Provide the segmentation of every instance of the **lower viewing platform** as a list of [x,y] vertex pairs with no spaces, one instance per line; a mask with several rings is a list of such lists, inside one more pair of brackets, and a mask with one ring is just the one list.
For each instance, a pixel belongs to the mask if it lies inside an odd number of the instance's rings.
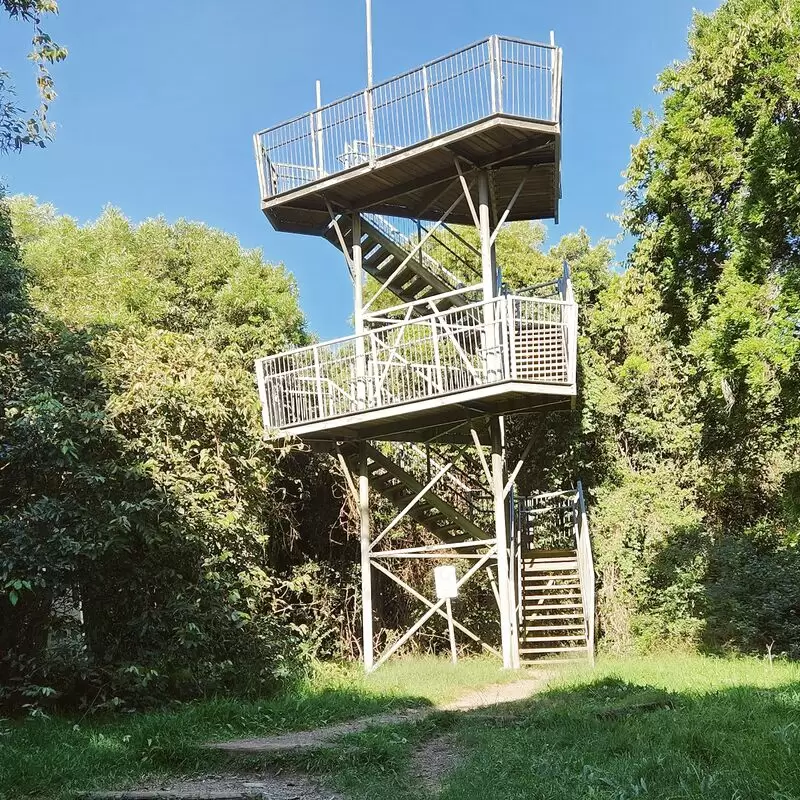
[[324,342],[257,360],[256,367],[266,435],[273,439],[295,436],[314,441],[354,439],[426,438],[425,430],[445,430],[476,417],[551,407],[568,407],[576,392],[577,306],[572,300],[507,295],[413,318],[409,312],[402,321],[379,325],[361,335]]

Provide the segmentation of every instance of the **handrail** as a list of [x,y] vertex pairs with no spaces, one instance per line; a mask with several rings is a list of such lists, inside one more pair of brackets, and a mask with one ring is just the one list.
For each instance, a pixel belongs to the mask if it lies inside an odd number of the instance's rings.
[[[501,113],[514,117],[558,125],[560,118],[561,67],[560,48],[508,37],[492,36],[360,91],[255,133],[257,160],[268,159],[286,168],[275,183],[266,181],[264,199],[287,192],[334,174],[366,164],[373,165],[398,151]],[[362,153],[357,143],[364,145]]]
[[[256,370],[267,429],[279,429],[357,412],[359,408],[345,398],[364,396],[363,410],[382,408],[468,390],[507,380],[562,386],[571,389],[567,346],[576,333],[568,328],[575,316],[570,305],[562,300],[547,300],[510,295],[467,304],[371,329],[360,336],[349,336],[257,359]],[[365,369],[357,371],[358,352],[362,339]],[[561,358],[552,358],[553,345],[561,348]],[[491,337],[485,319],[494,319]],[[483,313],[490,305],[493,309],[490,315]]]
[[593,560],[585,501],[581,481],[577,482],[574,525],[576,544],[576,553],[580,578],[582,602],[586,631],[587,648],[590,659],[594,664],[595,646],[595,580]]

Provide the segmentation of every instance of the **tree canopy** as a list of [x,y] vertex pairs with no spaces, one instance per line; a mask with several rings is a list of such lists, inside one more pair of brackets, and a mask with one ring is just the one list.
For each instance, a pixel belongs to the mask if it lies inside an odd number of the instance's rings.
[[0,6],[12,21],[24,22],[32,26],[31,50],[28,57],[36,66],[36,86],[40,101],[39,107],[32,113],[28,114],[16,104],[14,88],[9,71],[0,64],[0,154],[11,150],[20,151],[25,145],[37,145],[44,148],[46,142],[52,138],[54,127],[48,117],[50,105],[56,96],[54,82],[48,67],[68,57],[66,48],[56,43],[43,28],[43,19],[48,15],[58,14],[58,0],[0,0]]

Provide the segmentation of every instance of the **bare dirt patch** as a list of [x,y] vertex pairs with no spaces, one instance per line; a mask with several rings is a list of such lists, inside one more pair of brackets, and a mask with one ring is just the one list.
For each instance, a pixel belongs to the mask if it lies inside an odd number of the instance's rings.
[[553,676],[552,672],[543,672],[532,677],[508,683],[491,684],[469,693],[451,702],[439,706],[439,710],[450,711],[468,711],[500,704],[524,700],[543,688]]
[[310,800],[344,800],[343,796],[324,788],[308,776],[295,773],[284,772],[277,774],[223,775],[210,775],[190,780],[170,782],[134,790],[117,792],[97,792],[83,794],[85,800]]
[[451,711],[462,712],[525,699],[543,688],[554,673],[542,672],[535,676],[508,683],[492,684],[467,694],[454,701],[440,705],[375,715],[332,725],[317,729],[208,744],[209,748],[226,751],[232,754],[250,754],[283,752],[332,747],[345,735],[362,732],[370,728],[419,721],[436,711]]
[[457,766],[460,756],[451,736],[442,736],[431,740],[415,751],[409,769],[411,775],[415,781],[427,794],[436,795],[441,791],[443,782],[447,775]]
[[327,726],[323,728],[278,734],[263,737],[243,739],[211,744],[207,747],[235,754],[251,754],[306,750],[332,747],[345,735],[362,732],[370,728],[416,721],[424,718],[432,709],[420,708],[369,716]]

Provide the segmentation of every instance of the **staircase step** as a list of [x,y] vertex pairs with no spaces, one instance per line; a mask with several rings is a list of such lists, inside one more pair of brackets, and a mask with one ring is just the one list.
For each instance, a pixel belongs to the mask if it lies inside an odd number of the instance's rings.
[[580,589],[580,583],[542,584],[532,584],[523,578],[523,582],[525,587],[525,591],[534,591],[538,589],[543,589],[547,588],[554,589]]
[[532,648],[520,648],[519,650],[520,654],[551,653],[586,651],[587,649],[587,645],[576,645],[578,646],[556,647]]
[[538,605],[533,603],[529,604],[523,602],[523,610],[529,611],[538,610],[553,610],[580,609],[582,613],[582,604],[567,604],[567,603],[559,605],[549,604],[551,605],[546,604]]
[[574,613],[555,615],[544,615],[532,614],[524,619],[525,622],[533,622],[555,620],[562,621],[566,619],[577,618],[583,618],[583,614],[582,611],[578,613]]
[[520,637],[526,644],[538,642],[547,642],[554,641],[558,642],[563,641],[585,641],[586,637],[585,635],[566,635],[544,636],[526,636]]
[[582,624],[568,624],[558,625],[546,624],[548,625],[536,626],[524,625],[520,626],[520,630],[529,632],[544,631],[549,632],[559,630],[583,630],[585,626]]
[[[526,590],[524,600],[533,602],[541,600],[553,600],[570,599],[568,600],[579,599],[582,597],[580,593],[556,594],[540,594]],[[555,587],[547,587],[551,589]]]
[[379,249],[364,260],[363,264],[366,269],[382,280],[390,276],[397,264],[396,260],[390,255]]

